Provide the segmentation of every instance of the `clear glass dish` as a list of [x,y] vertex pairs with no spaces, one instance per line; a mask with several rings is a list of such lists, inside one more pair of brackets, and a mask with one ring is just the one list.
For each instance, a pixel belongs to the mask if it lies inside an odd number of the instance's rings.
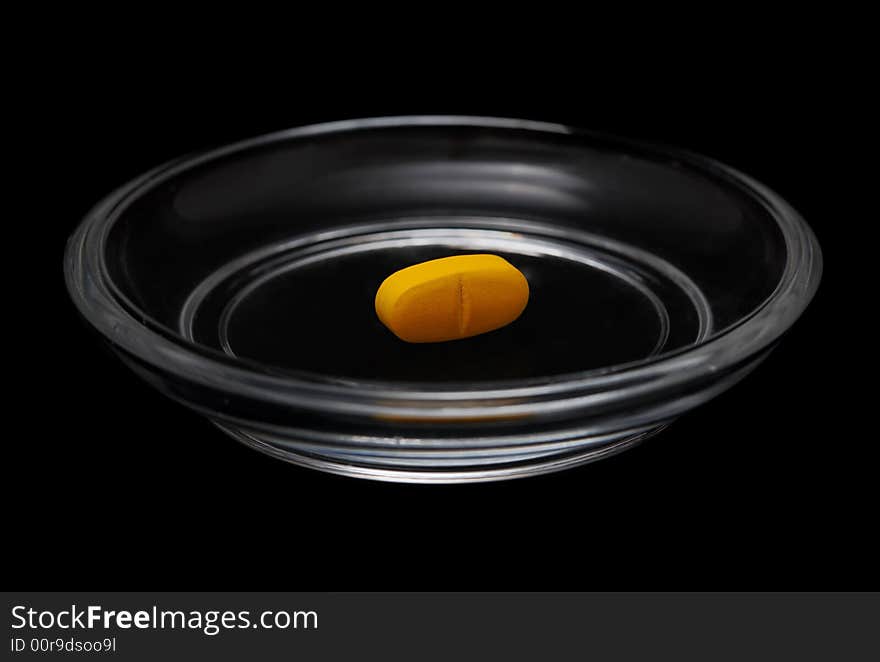
[[[78,309],[136,373],[171,397],[204,414],[231,436],[263,452],[304,466],[359,477],[410,482],[459,482],[502,479],[560,470],[617,453],[658,432],[676,417],[732,386],[756,366],[806,307],[819,283],[822,260],[815,237],[797,213],[773,192],[743,174],[702,156],[544,123],[495,118],[443,116],[365,119],[304,127],[264,136],[165,164],[117,190],[91,211],[69,240],[65,258],[66,285]],[[411,346],[394,338],[375,317],[372,299],[381,280],[396,269],[422,260],[469,252],[499,253],[530,280],[531,300],[520,320],[493,333],[449,343]]]

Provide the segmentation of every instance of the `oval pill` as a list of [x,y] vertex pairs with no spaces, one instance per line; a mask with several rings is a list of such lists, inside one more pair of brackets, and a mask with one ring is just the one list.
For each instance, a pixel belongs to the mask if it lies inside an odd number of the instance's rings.
[[500,328],[516,320],[526,307],[529,296],[528,282],[521,272],[503,258],[495,255],[482,254],[454,256],[424,262],[397,271],[383,281],[375,296],[375,309],[380,321],[400,339],[412,343],[440,342],[470,337]]

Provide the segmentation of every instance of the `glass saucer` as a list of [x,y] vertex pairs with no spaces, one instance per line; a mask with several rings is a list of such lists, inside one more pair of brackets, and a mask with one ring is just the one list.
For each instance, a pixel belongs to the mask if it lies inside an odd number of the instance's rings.
[[[69,241],[64,265],[69,292],[80,311],[134,371],[171,397],[211,418],[223,431],[259,450],[294,463],[352,476],[412,482],[460,482],[509,478],[564,469],[627,449],[663,428],[676,417],[730,387],[756,366],[812,299],[821,274],[821,252],[809,227],[782,199],[754,180],[705,157],[544,123],[479,117],[399,117],[348,121],[305,127],[257,138],[161,166],[111,194],[88,215]],[[381,281],[395,270],[423,260],[473,252],[499,254],[523,272],[530,283],[530,303],[518,321],[492,333],[447,343],[412,345],[397,340],[376,318],[372,300]]]

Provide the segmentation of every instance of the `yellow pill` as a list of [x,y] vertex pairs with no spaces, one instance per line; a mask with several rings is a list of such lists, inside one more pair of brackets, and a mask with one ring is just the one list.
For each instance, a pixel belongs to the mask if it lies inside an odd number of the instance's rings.
[[383,282],[376,294],[375,307],[378,318],[399,338],[410,343],[440,342],[470,337],[503,327],[518,318],[525,308],[529,297],[529,286],[523,274],[501,257],[492,254],[454,256],[428,261],[408,267],[394,273]]

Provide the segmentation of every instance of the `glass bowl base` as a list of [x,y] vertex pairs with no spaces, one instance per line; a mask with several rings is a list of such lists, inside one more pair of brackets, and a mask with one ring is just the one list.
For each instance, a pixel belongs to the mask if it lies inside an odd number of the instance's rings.
[[[393,219],[277,241],[227,263],[207,277],[188,295],[178,320],[179,331],[186,339],[221,351],[234,358],[252,360],[277,370],[308,370],[327,382],[353,383],[365,379],[389,382],[482,382],[518,379],[537,379],[639,361],[701,341],[712,331],[712,315],[702,290],[685,275],[659,256],[588,233],[512,218],[433,218]],[[374,295],[384,278],[402,268],[422,261],[466,253],[492,253],[506,258],[528,278],[531,295],[524,314],[513,324],[490,334],[451,343],[403,344],[380,324],[374,310]]]
[[409,461],[399,452],[385,456],[368,451],[334,451],[258,432],[248,431],[228,423],[214,420],[214,424],[227,434],[247,446],[275,458],[300,466],[338,475],[389,482],[435,484],[449,484],[497,481],[541,475],[561,471],[604,459],[634,447],[666,428],[669,422],[635,431],[565,441],[566,450],[528,451],[517,454],[509,449],[502,455],[488,458],[446,457],[445,461],[435,456],[418,457],[429,454],[424,451],[415,451]]

